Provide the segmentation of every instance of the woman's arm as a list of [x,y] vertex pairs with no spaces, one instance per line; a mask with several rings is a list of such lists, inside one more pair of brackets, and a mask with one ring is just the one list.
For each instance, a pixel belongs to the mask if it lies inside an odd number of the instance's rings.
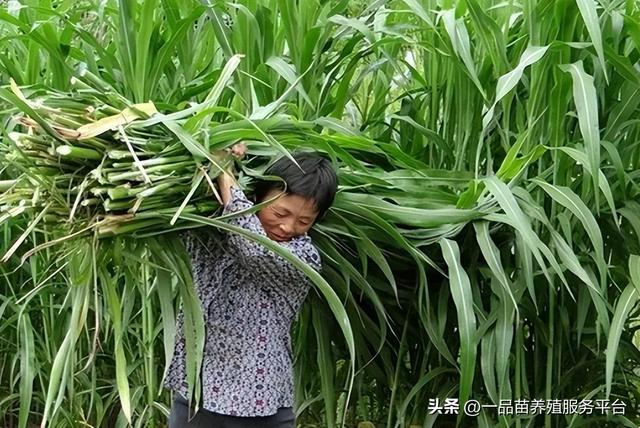
[[[278,254],[268,249],[261,244],[236,233],[229,233],[227,241],[227,250],[233,254],[241,265],[256,279],[263,289],[278,290],[287,294],[292,293],[292,289],[298,289],[309,282],[305,274],[288,261]],[[309,236],[305,235],[278,244],[290,251],[301,260],[317,271],[321,271],[321,258],[317,249],[313,244]],[[236,184],[230,188],[231,194],[231,199],[224,209],[222,214],[227,215],[250,209],[254,205]],[[268,237],[257,215],[253,213],[238,215],[229,219],[229,223],[265,237]]]
[[[233,164],[223,172],[218,175],[217,181],[220,194],[224,207],[228,205],[232,198],[231,191],[231,187],[237,184],[234,175]],[[241,160],[246,154],[246,145],[243,143],[236,143],[230,150],[231,155]]]
[[237,184],[233,174],[233,169],[230,167],[225,171],[219,174],[217,181],[220,194],[224,207],[227,207],[232,198],[231,191],[231,187]]
[[[258,243],[235,233],[229,233],[228,250],[232,252],[243,266],[253,274],[262,277],[262,283],[266,288],[277,286],[276,283],[292,285],[306,280],[306,276],[289,262],[282,257]],[[226,173],[221,173],[218,177],[218,184],[224,207],[222,215],[233,214],[250,208],[254,205],[245,195],[234,178],[233,170],[229,169]],[[279,244],[286,248],[299,258],[317,271],[321,271],[321,259],[318,251],[308,236],[306,235]],[[229,219],[229,223],[260,235],[267,237],[266,233],[256,213],[249,213],[236,216]],[[245,148],[243,143],[233,147],[232,154],[237,157],[243,157]]]

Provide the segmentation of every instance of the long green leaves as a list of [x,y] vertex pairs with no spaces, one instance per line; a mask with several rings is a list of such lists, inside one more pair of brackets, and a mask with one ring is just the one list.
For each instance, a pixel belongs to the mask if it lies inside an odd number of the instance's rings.
[[621,335],[629,313],[636,305],[640,297],[640,256],[632,255],[629,260],[630,284],[624,289],[617,302],[611,328],[611,333],[608,338],[607,349],[606,372],[606,396],[609,397],[611,393],[614,365],[617,358],[617,351]]
[[477,341],[476,334],[476,320],[473,308],[473,301],[470,281],[467,275],[461,267],[459,249],[456,243],[447,239],[443,239],[440,243],[443,250],[443,255],[449,269],[448,271],[450,280],[451,293],[457,308],[458,320],[458,326],[460,334],[460,368],[461,374],[459,398],[463,404],[470,397],[475,369],[477,349],[476,348]]
[[595,189],[599,189],[600,141],[597,108],[597,100],[596,91],[592,77],[585,72],[582,61],[577,62],[563,67],[563,69],[571,74],[573,79],[573,89],[574,101],[576,106],[581,133],[583,137],[588,161],[588,169],[592,179],[596,206],[599,207],[599,192]]

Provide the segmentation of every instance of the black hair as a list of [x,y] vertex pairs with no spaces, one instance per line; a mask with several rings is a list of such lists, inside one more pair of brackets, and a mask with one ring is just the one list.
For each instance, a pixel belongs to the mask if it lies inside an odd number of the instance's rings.
[[[337,174],[330,161],[324,157],[314,152],[298,152],[291,154],[298,166],[288,156],[283,156],[265,170],[264,175],[270,175],[282,178],[286,184],[286,193],[302,196],[313,200],[318,214],[316,221],[322,218],[333,202],[337,189]],[[285,185],[280,181],[259,180],[255,186],[255,196],[258,203],[262,202],[269,191],[274,190],[285,190]]]

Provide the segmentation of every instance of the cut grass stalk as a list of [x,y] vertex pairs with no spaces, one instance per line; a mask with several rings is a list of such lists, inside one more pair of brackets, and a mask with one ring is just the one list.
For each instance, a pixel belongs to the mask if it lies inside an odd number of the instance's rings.
[[56,151],[59,155],[75,159],[85,159],[98,160],[102,159],[103,155],[96,151],[89,149],[71,146],[69,145],[64,145],[56,147]]

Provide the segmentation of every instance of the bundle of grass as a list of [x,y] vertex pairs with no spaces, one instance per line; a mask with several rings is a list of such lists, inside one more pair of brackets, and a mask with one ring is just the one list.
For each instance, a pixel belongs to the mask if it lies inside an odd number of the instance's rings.
[[[27,99],[16,85],[12,85],[12,93],[4,92],[4,98],[11,100],[24,112],[13,116],[20,130],[9,132],[1,148],[3,164],[22,172],[19,179],[2,182],[0,202],[6,215],[15,215],[18,211],[31,210],[40,211],[46,221],[71,221],[84,225],[100,223],[100,233],[117,232],[115,224],[144,218],[144,213],[153,210],[173,211],[178,216],[182,211],[203,214],[212,213],[218,206],[211,194],[216,194],[209,176],[215,176],[229,162],[225,152],[219,150],[212,154],[194,144],[194,150],[201,157],[195,157],[169,128],[156,119],[151,119],[157,112],[153,103],[124,106],[124,102],[107,104],[100,93],[92,89],[75,92],[69,100],[69,94],[37,90],[31,92],[32,100]],[[211,186],[199,186],[204,180]]]
[[[233,162],[226,148],[247,137],[281,147],[269,133],[277,134],[282,129],[280,121],[264,120],[261,124],[215,106],[239,59],[234,57],[226,66],[204,102],[165,114],[160,113],[153,102],[134,104],[114,92],[101,91],[98,83],[87,72],[82,80],[72,79],[74,89],[72,93],[54,91],[40,86],[20,88],[13,82],[10,87],[0,89],[0,97],[17,107],[11,122],[12,127],[0,145],[0,162],[4,169],[11,167],[13,179],[0,182],[0,222],[29,212],[34,219],[31,228],[42,222],[60,225],[66,234],[94,230],[101,236],[153,231],[176,225],[182,214],[212,215],[219,207],[219,198],[212,180]],[[211,132],[211,121],[219,117],[225,119]]]

